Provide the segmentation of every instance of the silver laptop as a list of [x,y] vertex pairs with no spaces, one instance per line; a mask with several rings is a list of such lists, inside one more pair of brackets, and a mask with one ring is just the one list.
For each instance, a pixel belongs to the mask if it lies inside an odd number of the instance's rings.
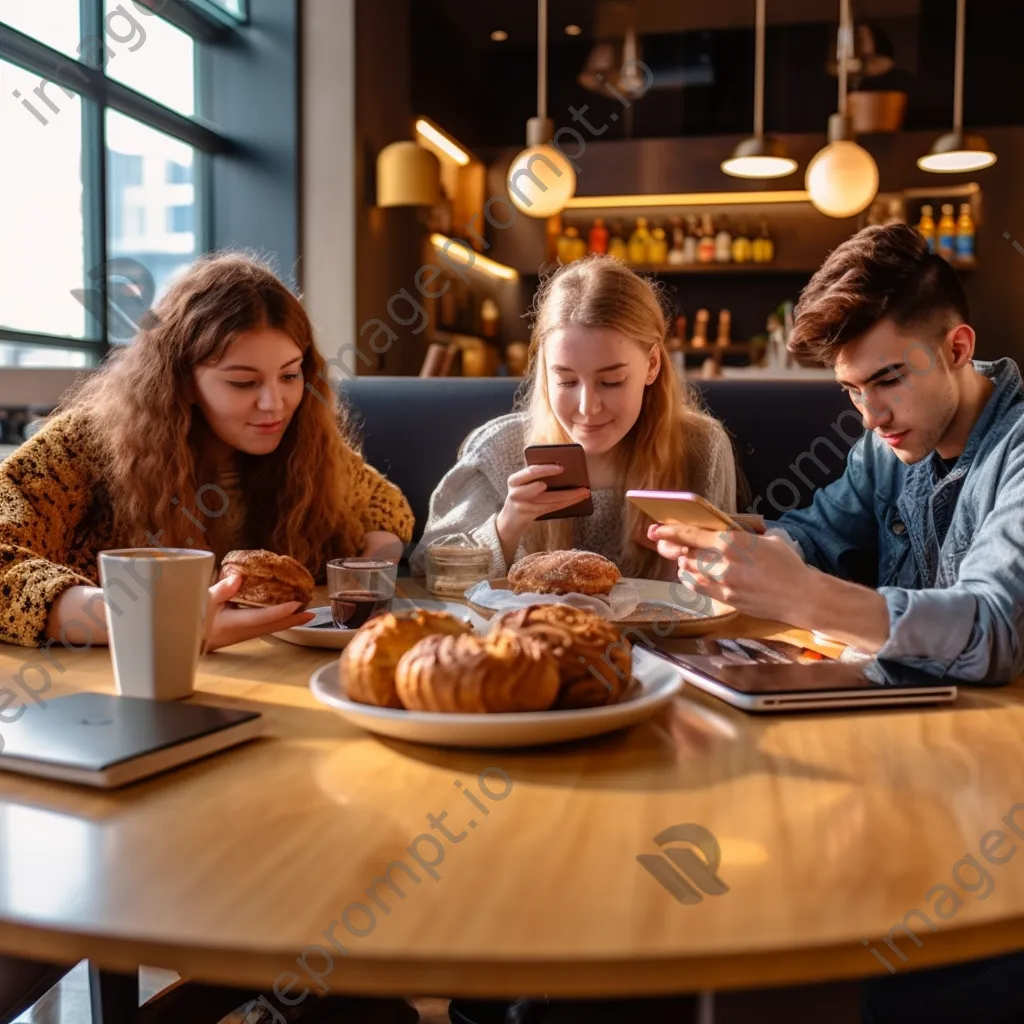
[[30,705],[14,723],[0,725],[3,747],[0,753],[0,770],[30,775],[107,789],[119,787],[179,766],[255,738],[262,732],[264,719],[258,712],[179,701],[158,701],[96,693],[79,693],[49,700],[43,705]]
[[954,701],[958,695],[956,685],[916,669],[891,662],[869,659],[858,662],[823,661],[804,664],[786,657],[758,656],[757,648],[778,651],[778,645],[757,644],[747,649],[753,656],[743,657],[734,650],[736,641],[704,641],[702,646],[717,648],[716,652],[695,655],[655,652],[677,665],[688,683],[732,705],[747,711],[779,712],[926,704]]

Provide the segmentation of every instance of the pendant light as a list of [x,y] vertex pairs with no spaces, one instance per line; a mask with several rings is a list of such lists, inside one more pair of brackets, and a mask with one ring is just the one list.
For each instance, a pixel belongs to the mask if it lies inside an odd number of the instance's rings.
[[920,169],[938,173],[951,173],[973,171],[983,169],[995,163],[997,157],[988,147],[986,142],[980,135],[964,135],[962,127],[963,75],[964,54],[965,0],[958,0],[957,9],[954,90],[954,123],[952,131],[939,137],[928,154],[918,159],[917,164]]
[[722,171],[735,177],[760,179],[780,177],[793,173],[797,168],[797,162],[789,156],[783,144],[777,140],[765,137],[763,128],[764,82],[765,0],[756,0],[755,67],[754,136],[741,141],[734,150],[732,156],[721,164]]
[[877,195],[879,176],[877,165],[871,155],[854,141],[852,123],[847,111],[847,66],[852,47],[852,29],[850,17],[849,0],[841,0],[841,19],[839,37],[839,112],[830,116],[828,126],[828,144],[813,157],[806,170],[805,183],[812,205],[824,214],[839,218],[852,216],[866,209]]
[[546,218],[561,212],[575,193],[577,180],[575,170],[567,158],[551,144],[554,123],[547,117],[546,98],[547,46],[547,0],[538,0],[538,116],[528,120],[526,134],[527,148],[520,152],[511,163],[507,174],[506,183],[511,202],[524,214],[538,218]]

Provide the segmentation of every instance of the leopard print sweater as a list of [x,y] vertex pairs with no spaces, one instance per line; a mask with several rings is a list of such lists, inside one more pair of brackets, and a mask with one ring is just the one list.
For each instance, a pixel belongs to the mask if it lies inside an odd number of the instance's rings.
[[[101,550],[138,545],[140,540],[114,536],[113,514],[104,481],[104,454],[89,433],[81,415],[70,412],[54,418],[0,464],[0,642],[34,646],[46,643],[45,630],[51,606],[62,592],[73,585],[99,586],[98,555]],[[401,491],[350,448],[350,477],[343,492],[364,531],[380,530],[393,532],[406,544],[411,540],[414,523],[411,507]],[[245,514],[217,524],[209,539],[218,561],[234,546],[239,546]]]

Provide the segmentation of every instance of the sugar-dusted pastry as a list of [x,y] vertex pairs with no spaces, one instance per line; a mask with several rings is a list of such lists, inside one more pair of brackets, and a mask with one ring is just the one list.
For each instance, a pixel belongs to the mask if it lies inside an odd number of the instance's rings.
[[530,635],[543,643],[556,659],[560,676],[560,689],[554,705],[555,709],[583,708],[617,703],[630,684],[632,676],[631,642],[613,625],[594,612],[562,604],[535,604],[502,613],[493,620],[493,629],[510,629]]
[[389,613],[375,617],[359,628],[340,656],[341,670],[348,698],[354,701],[383,707],[402,708],[395,687],[395,670],[402,656],[419,641],[432,634],[453,635],[473,633],[468,623],[446,612],[435,612],[418,609],[411,612],[399,614]]
[[311,599],[314,588],[314,578],[302,564],[289,556],[276,554],[267,550],[231,550],[223,558],[219,573],[220,581],[236,574],[242,577],[242,586],[231,600],[233,604],[245,607],[267,607],[300,600],[304,607]]
[[559,675],[556,661],[543,644],[526,635],[509,630],[492,630],[484,638],[476,635],[446,636],[432,635],[420,641],[402,656],[395,673],[395,682],[399,700],[408,710],[470,713],[543,711],[550,708],[558,695]]
[[594,596],[607,595],[622,576],[616,564],[596,553],[575,549],[544,552],[537,552],[524,556],[510,567],[507,578],[512,590],[517,594],[525,593],[558,594],[577,593]]

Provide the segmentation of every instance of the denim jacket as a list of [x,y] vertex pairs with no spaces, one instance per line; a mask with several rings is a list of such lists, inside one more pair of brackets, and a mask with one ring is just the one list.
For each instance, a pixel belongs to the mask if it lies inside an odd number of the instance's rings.
[[873,581],[889,606],[890,635],[877,657],[901,661],[934,674],[993,684],[1007,682],[1024,670],[1021,636],[1024,623],[1024,394],[1020,372],[1011,359],[975,363],[975,368],[994,382],[995,388],[974,427],[962,454],[945,476],[937,452],[912,465],[904,465],[886,443],[869,431],[851,449],[843,477],[817,492],[810,507],[786,512],[773,524],[794,539],[807,563],[836,577],[851,578],[857,557],[869,553],[877,562],[877,576]]

